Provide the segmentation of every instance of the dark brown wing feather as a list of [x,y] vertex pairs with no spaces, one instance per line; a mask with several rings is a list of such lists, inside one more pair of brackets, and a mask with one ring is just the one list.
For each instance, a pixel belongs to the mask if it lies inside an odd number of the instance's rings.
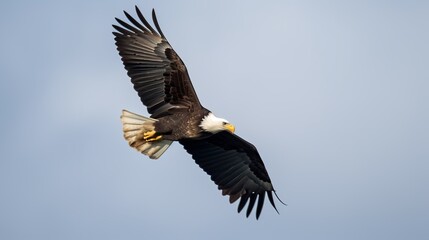
[[270,202],[277,212],[273,199],[272,194],[274,190],[270,179],[263,162],[257,150],[252,144],[237,136],[226,131],[223,131],[205,138],[180,140],[180,142],[197,163],[206,173],[210,175],[212,180],[217,184],[219,189],[222,190],[223,195],[229,195],[231,204],[241,197],[238,207],[238,213],[242,210],[250,198],[246,216],[248,217],[252,210],[257,199],[258,199],[256,214],[258,220],[262,209],[266,193]]
[[126,12],[124,12],[131,25],[117,18],[116,19],[121,26],[112,25],[118,32],[113,32],[118,50],[126,70],[143,104],[147,106],[149,112],[154,117],[165,115],[170,109],[179,108],[201,108],[201,105],[190,80],[186,67],[183,62],[168,42],[160,28],[154,11],[152,13],[153,20],[157,31],[153,28],[143,16],[139,9],[136,6],[136,11],[140,22],[135,19]]

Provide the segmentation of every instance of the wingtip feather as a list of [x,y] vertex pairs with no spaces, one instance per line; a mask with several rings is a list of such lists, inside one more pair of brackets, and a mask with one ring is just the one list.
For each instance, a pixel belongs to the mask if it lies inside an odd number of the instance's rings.
[[250,197],[250,201],[246,212],[246,218],[247,216],[248,218],[251,213],[253,209],[257,196],[255,193],[252,193]]
[[265,191],[262,191],[264,192],[258,194],[259,198],[258,196],[258,202],[256,212],[256,219],[258,220],[262,211],[265,197]]
[[244,196],[243,194],[241,198],[237,209],[238,213],[240,213],[245,206],[250,196],[249,194],[245,194]]
[[137,6],[136,7],[136,11],[139,18],[141,20],[145,26],[146,27],[149,29],[152,34],[160,36],[158,34],[149,23],[144,16]]
[[272,193],[273,192],[269,191],[267,193],[269,201],[278,214],[279,214],[279,212],[276,207],[273,197]]
[[275,190],[273,190],[274,193],[276,197],[280,202],[281,203],[286,206],[288,205],[282,201],[278,196]]
[[153,7],[152,12],[152,19],[158,32],[161,36],[162,38],[166,39],[166,38],[163,33],[160,27],[156,16],[155,10]]

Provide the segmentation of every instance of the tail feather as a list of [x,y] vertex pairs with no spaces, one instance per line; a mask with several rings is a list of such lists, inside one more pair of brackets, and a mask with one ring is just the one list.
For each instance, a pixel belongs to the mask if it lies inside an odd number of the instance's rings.
[[130,146],[134,148],[138,151],[148,156],[152,159],[158,159],[168,148],[173,142],[169,140],[162,140],[151,142],[147,142],[143,139],[138,136],[143,132],[155,129],[153,125],[157,120],[139,115],[128,111],[123,109],[121,117],[121,121],[123,126],[124,137],[128,142]]

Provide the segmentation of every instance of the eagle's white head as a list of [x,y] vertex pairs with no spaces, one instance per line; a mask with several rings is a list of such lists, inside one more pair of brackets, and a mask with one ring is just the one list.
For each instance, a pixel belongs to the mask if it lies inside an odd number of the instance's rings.
[[235,127],[226,120],[221,118],[216,117],[213,113],[210,112],[210,113],[203,118],[199,126],[206,132],[215,133],[226,130],[232,132],[230,133],[234,133],[235,129]]

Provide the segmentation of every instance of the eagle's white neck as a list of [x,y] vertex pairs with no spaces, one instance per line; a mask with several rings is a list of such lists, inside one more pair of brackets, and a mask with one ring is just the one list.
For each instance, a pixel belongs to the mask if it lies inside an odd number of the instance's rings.
[[220,131],[225,130],[224,125],[224,124],[229,123],[227,120],[220,118],[217,117],[212,113],[211,112],[203,118],[199,126],[205,131],[213,133],[216,133]]

